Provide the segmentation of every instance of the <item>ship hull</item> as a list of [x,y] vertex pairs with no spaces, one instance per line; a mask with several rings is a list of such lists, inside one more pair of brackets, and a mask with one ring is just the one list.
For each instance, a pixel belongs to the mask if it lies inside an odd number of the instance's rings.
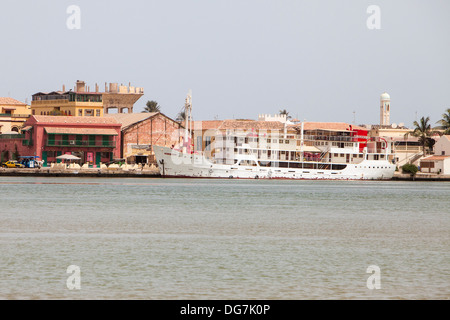
[[184,153],[172,149],[167,147],[154,146],[154,150],[160,172],[163,177],[194,178],[228,178],[251,179],[292,179],[299,180],[303,179],[308,180],[388,180],[393,177],[395,170],[395,165],[387,161],[379,160],[365,160],[357,164],[335,164],[346,168],[337,170],[318,168],[291,168],[233,165],[212,163],[201,155]]

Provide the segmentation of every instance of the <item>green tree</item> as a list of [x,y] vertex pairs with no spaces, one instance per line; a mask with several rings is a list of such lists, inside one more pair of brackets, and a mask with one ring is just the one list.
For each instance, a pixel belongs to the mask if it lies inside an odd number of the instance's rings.
[[152,100],[151,101],[147,101],[146,106],[143,112],[147,112],[151,113],[156,112],[160,112],[161,107],[160,106],[156,101]]
[[444,134],[450,134],[450,109],[449,107],[446,111],[446,113],[442,114],[442,119],[436,122],[441,125],[440,126],[439,129],[443,129],[444,130]]
[[404,173],[408,173],[412,176],[414,176],[418,171],[418,167],[413,164],[406,164],[402,166],[402,172]]
[[418,141],[422,147],[423,153],[424,156],[426,153],[426,147],[432,145],[433,145],[432,141],[432,135],[440,133],[432,129],[430,123],[429,124],[430,118],[428,117],[423,117],[418,121],[420,122],[414,121],[413,125],[415,126],[415,127],[413,131],[409,133],[405,134],[406,139],[410,133],[413,137],[418,137]]

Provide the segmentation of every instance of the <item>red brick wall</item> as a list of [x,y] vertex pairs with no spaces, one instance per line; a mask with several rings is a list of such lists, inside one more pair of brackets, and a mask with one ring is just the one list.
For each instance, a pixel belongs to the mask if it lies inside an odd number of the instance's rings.
[[18,156],[33,156],[34,154],[34,150],[32,146],[23,146],[23,142],[22,144],[23,139],[0,139],[0,160],[3,162],[13,159],[13,153],[17,153]]
[[[127,149],[129,144],[172,146],[178,142],[180,134],[183,130],[179,123],[161,114],[156,114],[156,115],[139,123],[133,125],[122,132],[123,137],[122,146],[122,157],[126,157],[128,154]],[[181,132],[178,131],[181,127]]]

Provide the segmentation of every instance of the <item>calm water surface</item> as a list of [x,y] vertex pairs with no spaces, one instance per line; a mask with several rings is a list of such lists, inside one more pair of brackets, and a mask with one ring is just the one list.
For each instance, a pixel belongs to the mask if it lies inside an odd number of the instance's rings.
[[[305,299],[450,299],[450,182],[312,181],[148,179],[108,178],[50,178],[0,177],[0,299]],[[81,271],[81,289],[68,290],[66,283],[69,275],[66,271],[69,265],[78,265]],[[381,289],[369,290],[366,283],[371,274],[365,272],[370,265],[379,266]]]

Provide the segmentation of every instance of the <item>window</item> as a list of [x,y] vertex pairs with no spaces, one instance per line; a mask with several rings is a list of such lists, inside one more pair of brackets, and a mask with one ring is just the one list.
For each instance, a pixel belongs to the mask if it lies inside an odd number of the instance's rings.
[[206,136],[205,139],[205,150],[209,150],[207,151],[211,150],[211,146],[210,148],[211,142],[211,138],[210,136]]
[[78,111],[78,116],[83,116],[83,111],[84,110],[80,109]]
[[97,109],[96,112],[96,116],[99,117],[100,117],[100,109]]

